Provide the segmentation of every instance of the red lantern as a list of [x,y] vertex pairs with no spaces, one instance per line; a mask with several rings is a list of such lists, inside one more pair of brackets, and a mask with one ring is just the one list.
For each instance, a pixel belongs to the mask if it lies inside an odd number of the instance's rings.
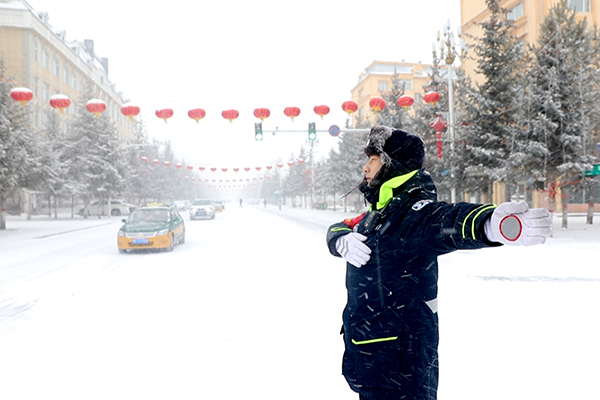
[[227,119],[231,122],[229,123],[233,123],[233,120],[238,118],[239,117],[239,113],[238,111],[234,109],[229,109],[231,110],[226,110],[222,111],[222,114],[223,118]]
[[95,114],[97,118],[99,118],[101,113],[105,112],[107,107],[105,102],[103,100],[97,99],[92,99],[87,102],[86,107],[88,111]]
[[233,171],[237,173],[239,170],[239,168],[233,168]]
[[330,108],[328,106],[324,105],[319,105],[314,107],[314,112],[321,117],[322,120],[324,117],[324,115],[326,115],[330,112]]
[[370,99],[369,104],[370,108],[376,113],[378,113],[385,108],[386,104],[385,100],[379,97],[374,97]]
[[200,119],[202,119],[204,118],[206,114],[205,110],[198,108],[196,109],[192,109],[188,111],[188,116],[193,119],[198,123]]
[[137,116],[140,112],[140,108],[137,106],[133,105],[130,103],[125,103],[121,108],[121,113],[125,116],[126,116],[132,121],[133,121],[135,116]]
[[174,110],[166,108],[168,109],[161,109],[156,111],[155,114],[157,117],[163,119],[167,124],[167,120],[173,116],[173,111]]
[[298,159],[298,164],[299,164],[301,165],[305,163],[305,160],[301,159]]
[[209,169],[213,172],[214,172],[218,169],[215,167],[213,167]]
[[199,169],[201,172],[205,170],[205,167],[199,167]]
[[425,102],[429,104],[435,105],[440,99],[440,94],[437,92],[433,91],[431,92],[427,92],[423,97]]
[[270,166],[266,166],[267,169],[270,170],[273,168],[273,167],[269,165]]
[[262,121],[270,116],[270,110],[266,108],[258,108],[254,110],[254,116],[258,118]]
[[278,168],[282,168],[283,166],[283,164],[281,163],[279,163],[277,164]]
[[443,130],[447,128],[448,124],[438,115],[433,121],[431,121],[429,125],[436,131],[437,153],[438,160],[442,158],[442,145],[441,134]]
[[193,170],[193,166],[192,165],[188,165],[187,168],[189,170]]
[[255,167],[256,170],[258,171],[262,170],[261,169],[260,165],[259,167]]
[[142,157],[141,158],[142,163],[143,162],[147,162],[148,158],[144,156]]
[[294,118],[298,116],[300,113],[301,112],[299,108],[297,107],[286,107],[284,110],[284,114],[289,117],[290,117],[293,122],[294,120]]
[[169,167],[170,166],[170,162],[169,161],[165,161],[164,164],[165,167]]
[[181,169],[183,165],[181,163],[177,163],[176,166],[177,169]]
[[65,95],[61,94],[55,94],[57,95],[53,95],[50,99],[50,105],[54,108],[58,108],[62,114],[63,112],[64,114],[64,109],[69,107],[71,103],[70,99]]
[[30,89],[23,87],[16,87],[11,90],[10,95],[13,100],[21,102],[22,106],[25,106],[27,102],[33,99],[33,93]]
[[288,166],[290,167],[294,166],[294,162],[288,162]]
[[346,113],[351,114],[357,111],[358,109],[358,105],[356,102],[349,100],[351,101],[347,101],[342,104],[342,108]]
[[251,168],[247,167],[243,169],[247,172],[251,170],[249,169]]
[[408,107],[412,106],[414,102],[414,98],[410,96],[406,95],[403,95],[397,100],[397,104],[405,109],[405,110],[409,108]]
[[152,161],[154,165],[157,165],[161,162],[157,159],[155,159]]
[[223,172],[227,172],[228,169],[226,168],[222,168],[222,169]]

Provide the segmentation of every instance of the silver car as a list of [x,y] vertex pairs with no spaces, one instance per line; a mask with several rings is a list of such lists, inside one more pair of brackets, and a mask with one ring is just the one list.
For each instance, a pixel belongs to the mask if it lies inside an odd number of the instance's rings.
[[191,205],[189,212],[190,220],[203,219],[215,219],[215,207],[210,199],[195,199]]

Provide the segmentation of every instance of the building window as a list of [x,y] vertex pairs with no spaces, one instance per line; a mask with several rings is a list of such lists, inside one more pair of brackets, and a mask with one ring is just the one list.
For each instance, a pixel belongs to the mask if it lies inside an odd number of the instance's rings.
[[404,87],[404,90],[407,91],[412,91],[413,89],[413,84],[412,80],[404,79],[399,79],[400,85],[401,83]]
[[77,82],[78,78],[77,73],[76,71],[73,71],[71,77],[72,82],[71,85],[73,89],[77,89]]
[[568,0],[568,7],[572,10],[580,12],[590,12],[590,1],[588,0]]
[[63,68],[63,80],[67,85],[69,82],[69,68],[67,64],[65,64]]
[[359,95],[360,97],[364,96],[364,89],[360,89],[359,91]]
[[505,15],[506,20],[510,20],[515,21],[520,18],[524,16],[524,9],[523,2],[521,2],[516,5],[507,11]]
[[55,56],[53,60],[53,71],[54,75],[58,77],[60,72],[60,64],[58,59],[59,58]]
[[416,76],[422,76],[422,73],[420,69],[415,69],[414,74]]
[[47,69],[49,68],[49,51],[46,47],[43,49],[42,56],[42,66]]
[[378,90],[381,92],[386,92],[388,89],[388,82],[384,81],[379,81],[378,84]]
[[49,86],[47,83],[43,83],[42,94],[42,100],[45,102],[49,101]]
[[33,53],[34,51],[33,57],[35,62],[39,62],[39,41],[35,38],[33,44]]

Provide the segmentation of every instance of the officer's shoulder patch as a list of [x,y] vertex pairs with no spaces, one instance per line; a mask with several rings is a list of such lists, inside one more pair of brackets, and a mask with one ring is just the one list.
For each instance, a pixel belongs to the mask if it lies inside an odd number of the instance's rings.
[[412,206],[412,210],[417,211],[419,211],[427,205],[433,202],[433,200],[429,199],[424,199],[426,200],[421,200],[417,202]]

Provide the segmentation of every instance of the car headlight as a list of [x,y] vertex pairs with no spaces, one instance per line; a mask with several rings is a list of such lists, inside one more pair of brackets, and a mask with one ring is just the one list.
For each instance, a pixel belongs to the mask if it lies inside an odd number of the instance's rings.
[[121,230],[118,231],[118,236],[121,237],[125,237],[126,235],[125,231]]
[[167,235],[169,231],[169,229],[164,229],[156,232],[156,236],[160,236]]

